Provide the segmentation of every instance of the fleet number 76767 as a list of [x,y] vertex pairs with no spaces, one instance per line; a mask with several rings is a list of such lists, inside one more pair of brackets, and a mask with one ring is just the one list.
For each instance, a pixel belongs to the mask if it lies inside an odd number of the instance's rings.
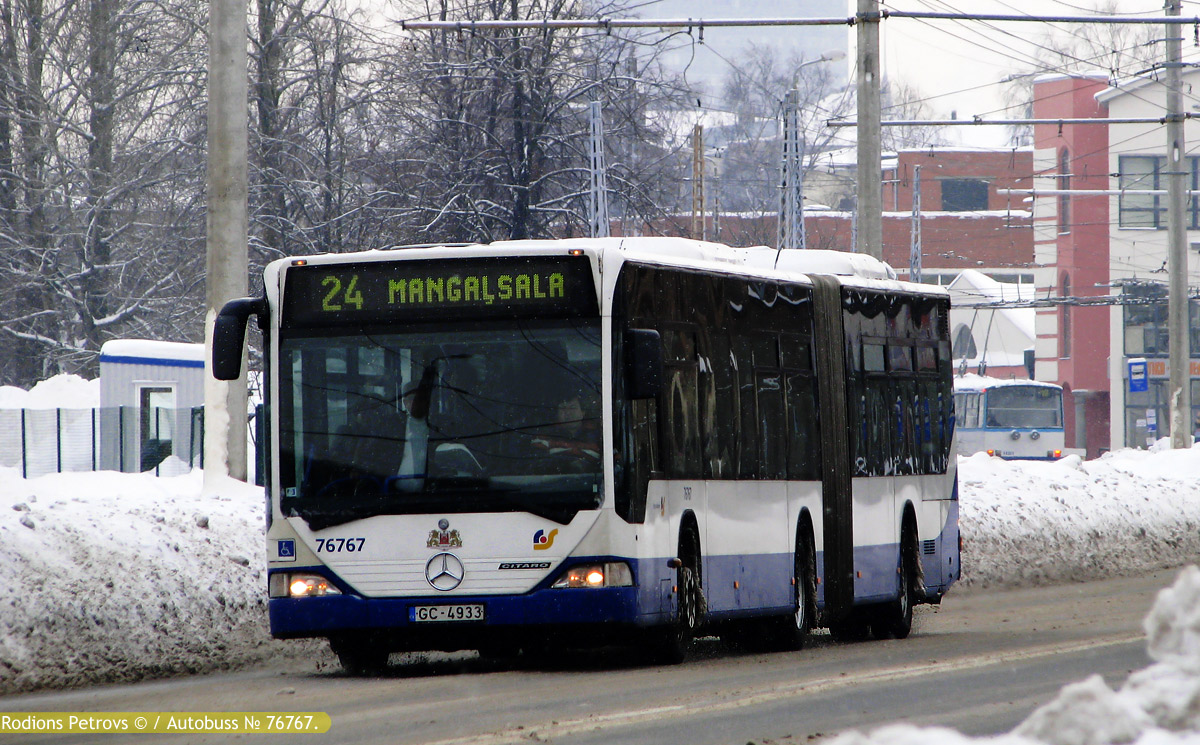
[[362,551],[365,544],[365,538],[320,538],[316,539],[318,552],[355,552]]

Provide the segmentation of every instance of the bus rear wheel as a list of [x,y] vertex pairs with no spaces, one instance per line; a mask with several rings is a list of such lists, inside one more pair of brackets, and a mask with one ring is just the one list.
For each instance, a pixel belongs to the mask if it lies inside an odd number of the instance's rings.
[[793,651],[801,649],[808,643],[809,637],[816,615],[816,601],[815,558],[812,541],[807,532],[802,530],[798,536],[794,558],[794,610],[791,616],[772,619],[764,640],[770,650]]

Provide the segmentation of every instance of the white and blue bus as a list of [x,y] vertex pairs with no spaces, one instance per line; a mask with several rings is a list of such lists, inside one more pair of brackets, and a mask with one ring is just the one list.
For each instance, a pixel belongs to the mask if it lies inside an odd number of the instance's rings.
[[659,661],[680,661],[697,633],[736,637],[764,648],[800,648],[814,626],[828,627],[838,638],[905,637],[911,628],[913,604],[938,602],[961,572],[947,295],[939,288],[897,281],[887,264],[846,253],[741,249],[681,239],[628,238],[394,249],[278,260],[265,270],[265,297],[232,301],[218,315],[213,333],[214,374],[225,381],[240,376],[247,318],[255,314],[264,333],[267,426],[269,618],[277,638],[327,638],[348,671],[378,670],[393,651],[477,649],[489,653],[601,644],[633,645]]
[[1001,379],[969,374],[953,378],[957,429],[957,452],[964,456],[982,452],[1005,459],[1018,460],[1057,460],[1064,455],[1065,436],[1062,387],[1056,384],[1023,379]]

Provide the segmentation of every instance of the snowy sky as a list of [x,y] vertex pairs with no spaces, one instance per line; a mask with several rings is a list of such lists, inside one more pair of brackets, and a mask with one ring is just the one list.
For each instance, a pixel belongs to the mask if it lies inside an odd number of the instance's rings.
[[[1019,110],[1007,110],[1000,81],[1007,76],[1041,70],[1036,61],[1049,33],[1065,39],[1078,31],[1066,24],[975,22],[911,19],[892,19],[882,24],[882,70],[886,78],[903,80],[919,88],[936,118],[949,118],[954,111],[961,120],[977,115],[990,119],[1024,116]],[[966,2],[947,0],[881,0],[881,6],[900,11],[1018,15],[1090,15],[1102,0],[972,0]],[[1123,15],[1164,16],[1163,0],[1117,0],[1118,11]],[[1003,144],[1003,128],[959,128],[969,134],[971,144]],[[1200,13],[1200,2],[1184,2],[1183,16]],[[1124,74],[1137,72],[1129,68]]]
[[[886,79],[913,86],[927,104],[930,118],[1010,118],[1024,116],[1020,110],[1007,108],[1002,80],[1010,75],[1047,71],[1037,62],[1049,35],[1066,40],[1079,31],[1070,24],[979,22],[893,18],[881,24],[881,68]],[[812,27],[733,29],[706,29],[703,45],[693,37],[677,36],[670,40],[667,60],[675,70],[686,70],[689,82],[706,86],[711,99],[720,93],[720,82],[733,68],[746,47],[752,43],[768,45],[778,50],[783,58],[794,54],[808,61],[836,48],[849,52],[844,65],[844,79],[853,81],[856,32],[852,27],[826,26]],[[639,6],[638,15],[647,18],[846,18],[856,13],[857,0],[792,0],[781,3],[763,3],[750,0],[654,0]],[[1090,15],[1107,0],[972,0],[966,3],[949,0],[881,0],[880,7],[896,11],[1017,15]],[[1006,133],[1003,127],[959,127],[950,135],[954,141],[972,145],[997,147],[1005,145]],[[1164,16],[1163,0],[1115,0],[1120,15]],[[1200,14],[1200,0],[1185,0],[1183,10],[1185,16]],[[1131,67],[1117,71],[1124,76],[1138,71]]]
[[[111,472],[58,474],[26,480],[14,469],[0,468],[0,588],[0,692],[80,685],[250,664],[279,651],[269,642],[266,624],[263,496],[260,488],[221,478],[208,489],[200,472],[169,478]],[[999,461],[980,454],[959,460],[965,582],[972,585],[1044,584],[1137,574],[1193,561],[1200,551],[1200,447],[1172,451],[1163,442],[1148,451],[1120,450],[1086,463],[1073,456],[1056,463]],[[1200,591],[1200,569],[1190,567],[1160,597],[1145,622],[1152,667],[1134,673],[1115,691],[1097,676],[1067,688],[1011,734],[987,741],[991,745],[1131,742],[1140,745],[1200,744]],[[971,739],[951,731],[896,726],[867,735],[845,734],[837,745],[965,745]],[[64,375],[23,394],[21,406],[93,402],[92,382]],[[16,392],[0,389],[0,401],[12,401]]]

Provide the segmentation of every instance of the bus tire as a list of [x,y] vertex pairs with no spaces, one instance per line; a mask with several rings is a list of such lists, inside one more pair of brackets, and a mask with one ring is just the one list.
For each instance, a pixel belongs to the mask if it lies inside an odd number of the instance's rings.
[[918,599],[921,584],[919,547],[915,530],[911,520],[906,520],[901,540],[900,563],[901,591],[896,600],[886,606],[879,619],[873,626],[874,635],[879,639],[887,638],[904,639],[910,634],[913,620],[913,609]]
[[664,664],[679,664],[685,660],[691,648],[705,611],[705,605],[698,568],[700,564],[699,541],[693,532],[688,530],[681,537],[679,551],[682,564],[677,570],[677,612],[675,620],[665,629],[652,633],[649,642],[649,656],[652,661]]
[[805,526],[798,531],[794,560],[794,609],[792,615],[773,620],[766,636],[771,649],[783,651],[793,651],[802,649],[807,644],[816,616],[816,590],[815,557],[811,535]]
[[331,640],[331,648],[338,658],[343,670],[350,676],[367,676],[383,674],[387,669],[390,653],[387,647],[362,641]]

